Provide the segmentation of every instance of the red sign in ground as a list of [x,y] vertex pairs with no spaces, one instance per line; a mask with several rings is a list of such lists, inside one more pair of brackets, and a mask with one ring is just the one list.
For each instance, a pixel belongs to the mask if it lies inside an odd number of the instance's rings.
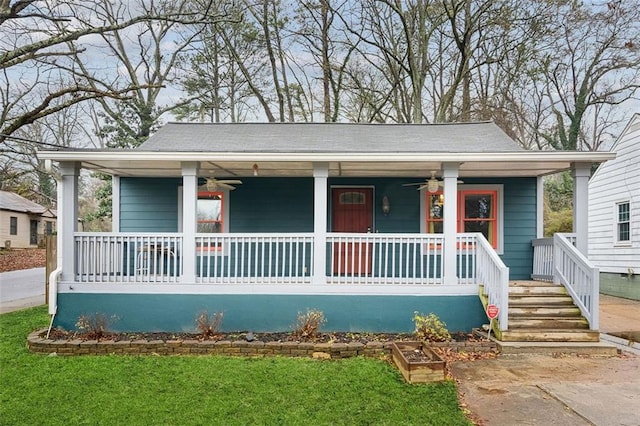
[[491,304],[487,306],[487,316],[491,319],[495,319],[498,315],[499,310],[497,306],[498,305]]

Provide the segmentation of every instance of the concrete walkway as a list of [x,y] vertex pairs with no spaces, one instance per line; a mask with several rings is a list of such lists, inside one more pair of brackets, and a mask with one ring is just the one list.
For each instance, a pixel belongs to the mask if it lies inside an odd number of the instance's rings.
[[[479,425],[640,425],[640,351],[626,341],[621,339],[623,352],[615,357],[560,355],[503,355],[496,359],[467,362],[455,362],[452,366],[452,372],[458,383],[461,403],[472,413]],[[640,332],[640,302],[602,295],[600,307],[600,328],[602,333]],[[602,334],[602,340],[611,341],[608,334]]]

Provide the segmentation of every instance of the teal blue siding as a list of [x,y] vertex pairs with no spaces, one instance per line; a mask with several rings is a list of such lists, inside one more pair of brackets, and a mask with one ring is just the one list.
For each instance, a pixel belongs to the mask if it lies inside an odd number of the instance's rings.
[[248,178],[242,177],[243,184],[230,193],[229,232],[313,232],[313,178],[268,178],[264,177]]
[[[228,220],[230,232],[313,232],[313,178],[292,178],[242,177],[243,184],[229,194],[229,215]],[[465,179],[466,184],[504,184],[504,249],[503,260],[510,269],[511,279],[527,279],[532,271],[532,253],[531,240],[536,238],[536,178],[486,179]],[[183,180],[179,178],[121,178],[121,232],[176,232],[178,228],[178,188]],[[327,196],[330,201],[331,186],[374,186],[374,230],[383,233],[418,233],[423,219],[420,215],[420,192],[413,187],[403,187],[403,183],[416,182],[424,178],[330,178]],[[392,208],[390,214],[385,217],[381,212],[382,199],[386,195]],[[331,215],[328,214],[328,225],[331,230]]]
[[510,269],[510,279],[529,279],[533,269],[533,250],[530,242],[536,238],[537,203],[536,178],[512,178],[503,180],[504,186],[504,249],[503,260]]
[[178,232],[178,187],[182,185],[182,178],[134,178],[120,177],[120,232]]
[[322,330],[329,331],[375,332],[411,332],[414,326],[412,319],[414,310],[425,313],[435,312],[445,323],[450,331],[469,331],[487,321],[478,296],[373,296],[351,295],[205,295],[109,294],[65,293],[58,296],[58,310],[54,325],[73,330],[79,316],[98,313],[117,317],[111,328],[115,331],[140,331],[195,332],[195,317],[203,311],[224,313],[223,331],[291,331],[291,325],[295,323],[298,312],[304,312],[308,309],[320,309],[328,320]]

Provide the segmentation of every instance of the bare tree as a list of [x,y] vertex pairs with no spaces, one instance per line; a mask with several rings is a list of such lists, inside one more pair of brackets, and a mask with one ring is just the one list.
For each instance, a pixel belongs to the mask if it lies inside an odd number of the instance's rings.
[[634,97],[640,87],[640,47],[637,41],[640,37],[640,8],[629,2],[611,1],[602,5],[585,5],[574,3],[559,6],[556,11],[557,18],[553,23],[554,32],[548,33],[550,47],[538,60],[548,83],[545,87],[547,97],[553,111],[554,121],[549,127],[540,129],[542,136],[556,149],[572,150],[598,147],[598,140],[588,140],[605,130],[600,124],[600,130],[585,131],[587,117],[591,116],[591,123],[599,123],[599,115],[607,110],[603,106],[618,105]]

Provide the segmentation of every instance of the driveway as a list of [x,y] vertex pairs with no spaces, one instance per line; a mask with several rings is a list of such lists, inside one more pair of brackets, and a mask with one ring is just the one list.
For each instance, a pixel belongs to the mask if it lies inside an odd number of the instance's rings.
[[495,359],[481,360],[470,362],[455,362],[452,366],[452,373],[457,380],[461,403],[472,412],[480,425],[640,425],[640,417],[638,410],[640,406],[640,357],[626,353],[617,357],[596,357],[568,355],[520,355],[503,355]]
[[21,270],[0,273],[0,314],[28,307],[41,305],[45,303],[45,268],[35,268],[31,269]]
[[[538,354],[502,355],[498,358],[466,362],[454,362],[450,368],[457,382],[461,402],[481,425],[640,425],[640,350],[625,341],[624,352],[614,357],[567,355],[542,355]],[[640,331],[640,302],[608,296],[601,296],[600,313],[600,330],[604,333],[627,331]],[[602,341],[611,341],[609,334],[602,334]]]

